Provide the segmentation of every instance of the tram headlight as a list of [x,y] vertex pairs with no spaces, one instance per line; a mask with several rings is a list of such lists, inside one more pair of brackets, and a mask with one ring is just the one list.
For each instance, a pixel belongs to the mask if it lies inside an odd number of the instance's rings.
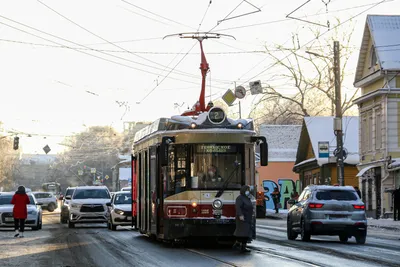
[[212,204],[215,209],[221,209],[222,207],[222,201],[218,199],[217,199],[215,200],[214,200],[213,204]]
[[195,208],[197,207],[197,202],[192,202],[192,207]]
[[197,127],[196,123],[192,122],[190,125],[191,128],[194,129]]
[[243,128],[243,124],[242,123],[238,123],[237,126],[237,128],[242,129]]

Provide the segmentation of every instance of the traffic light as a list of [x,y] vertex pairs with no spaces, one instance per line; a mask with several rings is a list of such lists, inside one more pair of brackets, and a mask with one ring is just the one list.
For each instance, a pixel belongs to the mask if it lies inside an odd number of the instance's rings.
[[17,137],[14,137],[13,149],[16,150],[18,150],[19,146],[19,137],[15,136]]

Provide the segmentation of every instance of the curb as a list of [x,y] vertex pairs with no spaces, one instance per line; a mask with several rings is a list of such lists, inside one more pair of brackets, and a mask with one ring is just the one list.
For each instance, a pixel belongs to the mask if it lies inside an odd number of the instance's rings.
[[368,225],[368,227],[370,227],[379,229],[383,229],[395,231],[400,231],[400,228],[393,227],[387,226],[372,225]]

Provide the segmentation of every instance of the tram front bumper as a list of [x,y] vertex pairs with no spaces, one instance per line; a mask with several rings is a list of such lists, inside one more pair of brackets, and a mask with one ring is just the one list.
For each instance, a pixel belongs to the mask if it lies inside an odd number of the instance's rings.
[[169,219],[164,221],[164,226],[166,230],[166,239],[174,239],[196,237],[232,237],[235,230],[236,224],[235,219],[211,219]]

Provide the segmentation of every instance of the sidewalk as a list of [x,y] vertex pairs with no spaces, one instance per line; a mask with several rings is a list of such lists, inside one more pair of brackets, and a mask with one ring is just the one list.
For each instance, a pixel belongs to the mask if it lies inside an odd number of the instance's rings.
[[[393,221],[393,219],[379,219],[367,218],[368,222],[368,226],[371,227],[385,229],[389,230],[400,231],[400,221]],[[276,211],[267,209],[266,216],[266,218],[270,219],[279,220],[286,220],[287,216],[288,210],[279,210],[279,214],[274,212]]]

